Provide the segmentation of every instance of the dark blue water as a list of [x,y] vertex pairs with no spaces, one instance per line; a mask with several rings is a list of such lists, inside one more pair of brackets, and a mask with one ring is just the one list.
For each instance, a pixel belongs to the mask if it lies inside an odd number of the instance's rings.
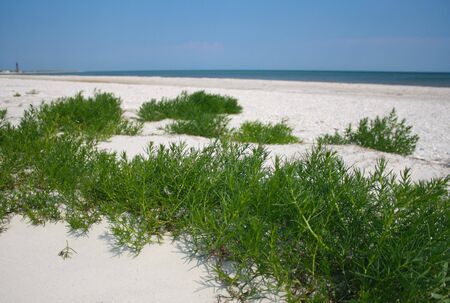
[[331,82],[348,83],[363,83],[380,84],[403,85],[429,86],[440,87],[450,87],[450,73],[424,72],[377,72],[355,71],[311,71],[289,70],[151,70],[143,71],[94,71],[63,73],[57,73],[55,74],[68,75],[105,76],[147,76],[170,77],[212,78],[256,79],[273,80],[296,81]]

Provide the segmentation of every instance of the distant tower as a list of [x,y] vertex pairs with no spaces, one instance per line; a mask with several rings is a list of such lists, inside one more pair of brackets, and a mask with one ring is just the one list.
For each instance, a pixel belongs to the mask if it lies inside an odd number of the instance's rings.
[[16,64],[16,73],[19,73],[19,65],[17,61]]

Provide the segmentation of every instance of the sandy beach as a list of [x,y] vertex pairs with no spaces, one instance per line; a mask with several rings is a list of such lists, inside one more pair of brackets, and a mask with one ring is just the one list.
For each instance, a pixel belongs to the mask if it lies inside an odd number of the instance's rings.
[[[412,179],[417,181],[450,175],[450,88],[307,82],[255,80],[186,78],[81,76],[32,76],[0,75],[0,108],[7,108],[7,120],[17,124],[29,105],[37,106],[43,102],[49,102],[59,97],[70,96],[81,91],[86,95],[91,95],[97,90],[113,93],[121,98],[126,117],[135,118],[142,103],[151,99],[175,97],[183,91],[194,92],[199,90],[236,97],[243,108],[242,114],[230,116],[230,127],[237,127],[247,120],[259,120],[265,122],[278,122],[285,119],[295,135],[304,141],[298,144],[266,146],[272,156],[299,157],[313,146],[318,136],[343,130],[349,123],[355,124],[363,117],[373,118],[377,115],[386,115],[394,107],[400,118],[405,118],[420,138],[415,152],[409,157],[380,152],[352,145],[329,146],[343,158],[347,165],[371,171],[382,156],[388,160],[388,169],[398,173],[406,167],[411,168]],[[0,234],[0,266],[2,270],[0,277],[0,302],[216,302],[220,286],[208,280],[212,278],[204,266],[195,259],[189,259],[181,244],[168,239],[161,245],[149,245],[135,258],[125,252],[121,254],[113,250],[104,225],[98,225],[86,236],[80,237],[68,233],[64,224],[49,224],[44,227],[32,227],[16,216],[10,223],[7,231]],[[130,158],[138,154],[144,154],[149,143],[166,145],[172,142],[185,142],[188,146],[199,147],[209,144],[211,140],[201,137],[167,134],[160,128],[171,121],[165,120],[159,122],[145,123],[143,133],[137,136],[116,136],[98,145],[99,149],[121,152],[125,151]],[[66,245],[66,239],[77,252],[70,260],[62,260],[57,253]],[[13,97],[16,92],[21,97]]]

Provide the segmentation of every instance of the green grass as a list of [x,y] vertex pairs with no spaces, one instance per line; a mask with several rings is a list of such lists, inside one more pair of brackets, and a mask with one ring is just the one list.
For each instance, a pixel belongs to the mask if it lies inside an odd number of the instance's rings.
[[245,123],[236,131],[229,130],[227,127],[229,120],[226,115],[239,113],[243,110],[235,98],[220,95],[208,94],[203,91],[199,91],[192,94],[184,92],[174,99],[163,99],[159,101],[153,100],[142,104],[138,114],[141,120],[146,121],[157,121],[168,118],[178,120],[165,127],[166,131],[170,133],[183,134],[213,138],[221,138],[225,136],[230,136],[234,140],[244,142],[252,142],[264,144],[283,144],[299,142],[299,139],[292,135],[292,129],[283,121],[276,124],[264,124],[258,121]]
[[262,144],[282,144],[297,143],[301,141],[298,138],[292,135],[292,129],[286,124],[286,120],[275,124],[269,123],[264,124],[264,123],[257,121],[249,121],[242,124],[239,129],[235,130],[232,135],[232,139],[236,141],[243,142],[250,142]]
[[108,221],[118,246],[138,253],[146,244],[160,240],[167,232],[185,242],[195,256],[206,258],[219,280],[223,282],[230,296],[242,301],[276,292],[290,302],[445,302],[448,295],[448,261],[450,257],[448,242],[450,236],[449,177],[413,183],[407,170],[398,178],[387,171],[385,161],[381,159],[374,173],[366,176],[360,171],[348,168],[337,154],[318,145],[301,158],[283,161],[276,158],[272,166],[268,166],[268,154],[262,146],[255,147],[226,141],[216,142],[200,150],[188,149],[182,144],[173,144],[168,147],[150,145],[146,156],[138,156],[130,160],[115,154],[97,151],[93,141],[75,131],[56,135],[40,130],[49,116],[34,115],[40,109],[31,109],[16,128],[6,122],[0,125],[0,222],[6,228],[8,216],[23,215],[36,225],[55,220],[66,222],[70,229],[87,232],[90,226],[103,218]]
[[236,114],[242,112],[242,107],[238,105],[237,99],[227,96],[223,96],[215,94],[209,94],[202,91],[198,91],[189,95],[186,91],[182,93],[174,99],[163,99],[159,101],[153,99],[149,102],[145,102],[140,108],[138,114],[141,120],[146,121],[157,121],[169,118],[179,120],[198,120],[198,117],[207,114],[217,115],[226,114]]
[[97,93],[92,97],[86,98],[79,93],[73,97],[61,98],[49,104],[44,104],[37,109],[33,108],[24,116],[40,124],[39,127],[42,131],[50,132],[81,133],[88,137],[98,139],[105,139],[113,135],[119,134],[134,135],[140,132],[143,124],[128,121],[122,117],[123,111],[120,106],[121,100],[110,93]]
[[141,120],[146,121],[157,121],[168,118],[178,120],[165,127],[166,131],[170,133],[183,134],[213,138],[218,138],[224,136],[229,132],[227,128],[228,120],[227,115],[241,113],[242,107],[238,104],[237,99],[231,97],[205,93],[204,91],[199,91],[191,94],[184,92],[174,99],[163,99],[159,101],[153,100],[142,104],[138,114]]
[[12,96],[16,97],[20,97],[21,95],[21,94],[17,92]]
[[395,111],[395,109],[393,109],[388,116],[381,118],[377,116],[374,120],[369,120],[367,117],[360,120],[357,128],[353,131],[351,124],[350,124],[342,135],[337,132],[333,135],[326,135],[319,138],[317,142],[325,144],[354,144],[386,152],[395,153],[403,155],[409,155],[414,152],[419,136],[412,134],[412,126],[407,125],[405,119],[399,121]]
[[0,109],[0,121],[1,123],[5,123],[6,122],[5,120],[7,112],[7,110],[5,109]]
[[185,134],[195,136],[200,136],[210,138],[219,138],[226,135],[228,132],[227,126],[229,119],[224,115],[202,114],[190,120],[179,120],[174,122],[170,124],[165,128],[167,132],[177,134]]
[[9,210],[3,190],[11,177],[11,168],[6,166],[4,162],[9,162],[9,158],[13,155],[6,156],[3,151],[4,150],[5,140],[8,134],[7,130],[11,127],[6,120],[7,109],[0,109],[0,233],[4,230],[7,217]]

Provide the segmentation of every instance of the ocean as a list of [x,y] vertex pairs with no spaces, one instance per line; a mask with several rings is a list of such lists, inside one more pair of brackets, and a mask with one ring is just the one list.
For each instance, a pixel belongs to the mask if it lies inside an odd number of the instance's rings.
[[53,73],[46,73],[44,74],[61,75],[112,76],[147,76],[170,77],[212,78],[256,79],[269,80],[298,81],[327,82],[350,83],[362,83],[379,84],[402,85],[427,86],[438,87],[450,87],[450,73],[430,72],[383,72],[361,71],[314,71],[292,70],[134,70],[128,71],[95,71],[75,72]]

